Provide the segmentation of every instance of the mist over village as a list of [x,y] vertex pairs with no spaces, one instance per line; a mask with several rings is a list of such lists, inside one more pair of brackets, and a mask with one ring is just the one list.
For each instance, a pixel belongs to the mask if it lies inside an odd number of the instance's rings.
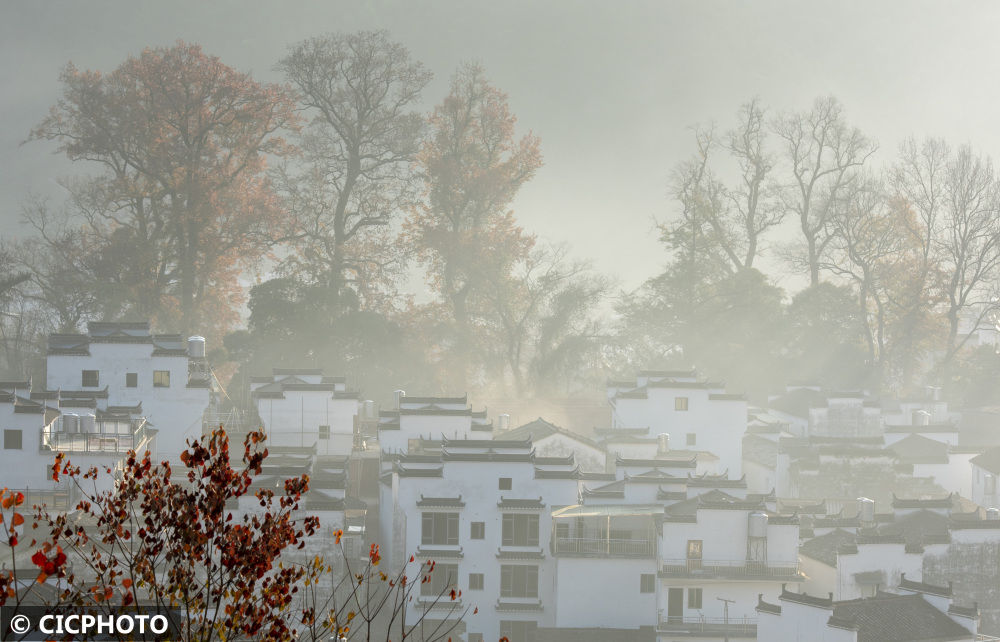
[[0,640],[449,640],[469,642],[659,642],[708,641],[817,642],[1000,641],[1000,195],[996,7],[981,3],[671,2],[436,3],[59,1],[0,5],[0,343]]

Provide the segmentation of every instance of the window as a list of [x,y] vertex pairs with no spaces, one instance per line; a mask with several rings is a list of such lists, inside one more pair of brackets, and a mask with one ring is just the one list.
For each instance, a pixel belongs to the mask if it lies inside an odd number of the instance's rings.
[[484,574],[480,573],[470,573],[469,578],[469,590],[483,590],[484,586]]
[[153,387],[170,387],[170,371],[166,370],[157,370],[153,372]]
[[696,433],[686,433],[686,443],[688,446],[692,446],[696,445]]
[[702,588],[688,588],[688,609],[702,609]]
[[689,399],[686,397],[675,397],[675,411],[688,411],[688,403]]
[[559,522],[555,524],[556,535],[557,539],[566,539],[570,537],[570,524],[563,522]]
[[655,593],[655,574],[640,574],[640,593]]
[[468,636],[468,642],[484,642],[484,638],[482,633],[473,633],[471,632],[467,634]]
[[458,513],[447,513],[425,512],[422,516],[422,532],[421,545],[458,545]]
[[501,597],[516,598],[538,598],[538,566],[513,565],[501,565]]
[[126,387],[131,388],[136,388],[138,384],[138,377],[137,373],[126,373]]
[[18,450],[22,449],[22,430],[18,429],[4,429],[4,442],[3,446],[5,450]]
[[328,440],[330,437],[330,425],[320,425],[318,428],[318,438],[324,440]]
[[481,540],[485,538],[485,522],[471,522],[471,531],[470,535],[471,539],[477,540]]
[[687,547],[687,559],[692,560],[702,560],[702,540],[688,540]]
[[500,633],[501,637],[505,637],[512,642],[535,642],[535,638],[537,626],[537,622],[533,621],[500,621]]
[[499,478],[499,490],[512,490],[512,478]]
[[82,370],[82,387],[99,387],[99,371],[95,370]]
[[421,583],[420,595],[433,597],[444,595],[454,588],[457,588],[457,582],[458,564],[442,564],[438,563],[432,572],[425,574],[430,580]]
[[523,514],[504,514],[502,518],[502,546],[538,546],[539,540],[539,515]]

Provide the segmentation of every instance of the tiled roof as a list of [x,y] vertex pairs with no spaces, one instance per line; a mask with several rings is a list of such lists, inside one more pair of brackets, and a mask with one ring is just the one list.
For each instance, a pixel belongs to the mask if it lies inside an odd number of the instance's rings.
[[1000,446],[989,450],[971,459],[970,462],[985,470],[994,474],[1000,474]]
[[889,450],[895,452],[900,461],[904,463],[923,464],[948,463],[948,444],[928,438],[919,434],[912,434],[889,446]]
[[855,535],[843,529],[838,528],[826,534],[809,540],[800,545],[799,553],[832,567],[836,567],[837,552],[843,545],[853,545],[856,541]]
[[857,633],[857,642],[905,642],[963,640],[971,638],[971,633],[925,600],[920,594],[896,595],[879,592],[876,597],[835,603],[833,617],[839,621],[852,624]]

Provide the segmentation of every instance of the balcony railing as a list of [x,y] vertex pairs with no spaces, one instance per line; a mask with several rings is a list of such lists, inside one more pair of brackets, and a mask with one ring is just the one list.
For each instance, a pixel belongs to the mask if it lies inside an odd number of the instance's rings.
[[802,578],[799,567],[798,562],[787,562],[735,560],[668,559],[661,562],[661,575],[676,577],[706,577],[745,578],[749,579],[760,578],[769,578],[789,580],[793,581]]
[[656,542],[642,539],[586,538],[557,537],[554,541],[554,555],[579,556],[643,557],[653,557],[656,553]]
[[70,489],[25,489],[11,489],[12,491],[24,493],[25,497],[24,505],[28,507],[36,505],[45,505],[49,510],[56,511],[69,511],[72,500],[72,494]]
[[722,635],[756,638],[757,632],[757,618],[689,617],[682,617],[678,616],[665,618],[659,623],[658,631],[678,636],[688,634],[702,637],[706,634],[724,636]]
[[124,453],[130,450],[138,450],[147,443],[154,433],[144,420],[102,422],[96,421],[92,432],[67,432],[63,430],[61,416],[48,427],[41,429],[41,446],[52,451],[92,453],[98,454],[109,453]]

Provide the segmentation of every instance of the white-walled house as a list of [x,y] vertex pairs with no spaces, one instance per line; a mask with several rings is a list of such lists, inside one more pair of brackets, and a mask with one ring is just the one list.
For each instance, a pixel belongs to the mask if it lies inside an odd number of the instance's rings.
[[274,369],[270,376],[251,377],[251,396],[255,403],[258,416],[271,444],[288,447],[314,447],[319,455],[347,456],[351,453],[355,442],[355,428],[360,406],[358,393],[347,389],[344,377],[326,377],[321,370],[305,369]]
[[[505,635],[512,640],[531,640],[537,627],[553,625],[556,612],[553,557],[548,544],[552,537],[550,515],[553,508],[577,503],[579,472],[572,458],[541,458],[534,455],[530,441],[444,439],[436,454],[404,454],[396,456],[391,470],[383,474],[380,487],[380,538],[383,555],[392,569],[407,565],[409,577],[417,578],[429,559],[436,563],[430,582],[423,584],[407,618],[413,621],[441,592],[454,586],[462,591],[460,608],[470,607],[464,622],[466,640],[495,640]],[[426,616],[431,620],[443,619],[455,603],[446,598]]]
[[610,381],[607,385],[607,397],[612,409],[612,424],[608,434],[613,435],[616,430],[642,431],[639,437],[653,438],[665,434],[669,435],[674,448],[706,450],[720,457],[720,472],[727,471],[729,475],[739,477],[742,473],[741,440],[747,426],[747,401],[742,395],[726,393],[724,384],[699,380],[693,371],[643,371],[632,381]]
[[783,586],[796,586],[804,580],[798,561],[799,522],[797,516],[778,514],[769,510],[765,497],[732,495],[717,488],[686,500],[666,506],[658,548],[658,640],[665,642],[686,638],[713,639],[756,639],[755,609],[760,595],[777,598]]
[[562,457],[572,454],[581,471],[594,472],[604,472],[607,468],[607,453],[601,445],[591,439],[555,425],[540,417],[535,420],[511,430],[497,433],[495,438],[506,440],[517,440],[530,439],[537,456],[550,457]]
[[756,609],[758,616],[758,639],[770,642],[940,642],[948,641],[971,642],[978,639],[978,608],[953,605],[949,589],[903,580],[893,593],[880,591],[873,597],[842,601],[784,590],[777,600],[767,601],[761,595]]
[[985,508],[1000,507],[1000,481],[1000,447],[996,447],[970,459],[972,483],[971,500]]
[[88,334],[51,334],[48,339],[45,388],[49,391],[60,391],[64,398],[71,390],[86,394],[97,393],[97,410],[140,407],[147,422],[157,429],[158,456],[173,459],[184,449],[186,440],[200,438],[203,430],[203,417],[212,399],[211,378],[205,355],[205,340],[201,337],[192,337],[186,341],[180,335],[152,334],[148,322],[94,322],[88,324]]
[[[57,453],[63,453],[72,464],[86,470],[93,466],[114,469],[131,449],[143,454],[147,449],[155,455],[157,431],[146,424],[144,418],[93,409],[94,399],[89,400],[90,407],[80,412],[81,399],[60,400],[57,396],[36,393],[31,396],[42,399],[26,398],[17,393],[28,393],[28,383],[0,382],[0,465],[3,486],[23,491],[30,503],[43,503],[58,509],[68,509],[73,495],[72,486],[65,478],[57,483],[52,478],[52,469]],[[98,491],[110,487],[112,479],[105,474],[98,478]]]
[[408,397],[397,390],[397,408],[390,410],[380,410],[377,426],[378,442],[383,454],[397,454],[409,452],[411,445],[422,439],[433,440],[449,439],[454,440],[472,440],[491,439],[493,435],[493,423],[487,419],[486,411],[473,411],[469,405],[467,396],[457,397]]

